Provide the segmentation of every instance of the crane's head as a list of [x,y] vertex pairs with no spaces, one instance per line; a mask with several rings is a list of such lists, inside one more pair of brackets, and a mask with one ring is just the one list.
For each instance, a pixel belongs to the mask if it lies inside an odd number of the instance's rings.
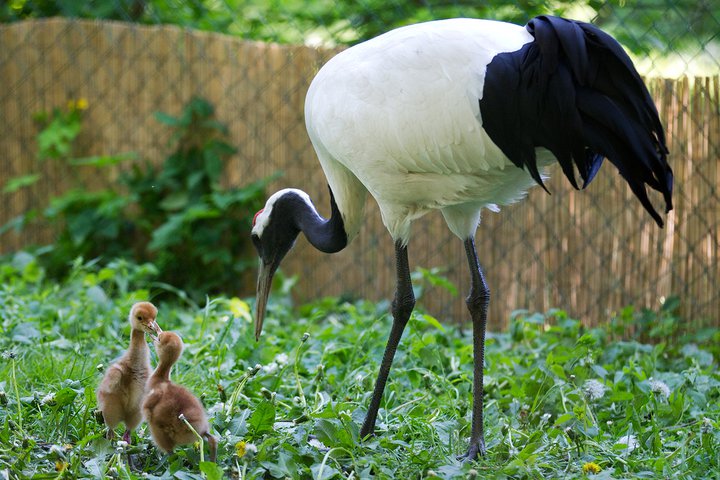
[[259,257],[259,269],[257,281],[255,321],[255,335],[257,341],[262,331],[266,306],[270,291],[273,277],[283,258],[292,247],[300,231],[295,214],[299,202],[305,203],[309,201],[304,192],[294,189],[285,189],[274,194],[267,201],[265,207],[256,213],[253,220],[251,236]]
[[129,320],[133,329],[145,332],[155,339],[162,331],[156,321],[158,310],[151,302],[137,302],[132,307],[129,316]]

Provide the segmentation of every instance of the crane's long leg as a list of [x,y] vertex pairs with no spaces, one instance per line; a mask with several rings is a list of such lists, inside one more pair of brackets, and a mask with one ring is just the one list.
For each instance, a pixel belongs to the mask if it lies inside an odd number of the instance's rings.
[[415,304],[415,299],[412,287],[407,254],[407,248],[398,240],[395,245],[397,281],[395,296],[392,305],[393,323],[384,354],[367,414],[360,433],[361,438],[373,433],[381,400],[395,353],[405,327],[408,322]]
[[479,455],[484,455],[486,451],[485,447],[483,421],[483,402],[484,350],[487,319],[487,313],[490,297],[490,292],[479,263],[475,246],[474,237],[469,237],[464,243],[471,276],[471,289],[466,301],[471,316],[473,328],[473,349],[474,361],[473,384],[473,404],[471,438],[468,450],[464,458],[466,460],[473,460]]

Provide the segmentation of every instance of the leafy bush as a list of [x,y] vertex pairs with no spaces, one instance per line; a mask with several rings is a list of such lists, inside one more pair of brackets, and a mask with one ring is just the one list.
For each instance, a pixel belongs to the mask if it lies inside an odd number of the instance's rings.
[[[61,277],[75,258],[101,258],[107,261],[118,257],[153,263],[159,269],[159,280],[188,291],[197,299],[227,288],[250,284],[250,276],[245,274],[254,263],[255,256],[248,237],[237,232],[249,232],[252,216],[262,205],[267,179],[248,184],[241,188],[224,188],[220,182],[228,157],[236,151],[226,140],[227,128],[215,119],[213,106],[201,98],[193,98],[177,117],[161,113],[156,114],[157,119],[174,130],[172,152],[159,168],[148,162],[136,163],[119,178],[119,187],[90,190],[83,183],[83,176],[76,170],[71,173],[72,188],[51,200],[43,211],[30,210],[0,229],[0,235],[11,228],[24,228],[27,224],[44,220],[56,226],[58,233],[52,246],[44,250],[42,261],[51,276]],[[75,142],[81,130],[82,113],[88,104],[81,100],[70,104],[67,111],[56,109],[50,114],[40,114],[36,116],[41,129],[38,135],[39,160],[64,162],[69,168],[90,167],[101,169],[134,158],[132,154],[78,158],[75,154]],[[10,180],[5,187],[6,194],[30,186],[39,180],[42,175],[35,173]]]

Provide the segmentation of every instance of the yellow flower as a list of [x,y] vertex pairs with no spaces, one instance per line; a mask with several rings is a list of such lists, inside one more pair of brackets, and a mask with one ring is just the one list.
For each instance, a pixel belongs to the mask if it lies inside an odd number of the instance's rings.
[[247,451],[246,442],[241,440],[235,444],[235,451],[237,456],[241,458],[247,453]]
[[583,465],[582,469],[583,473],[587,474],[590,473],[595,474],[599,473],[602,469],[601,468],[597,463],[593,462],[588,462]]
[[71,111],[82,111],[87,109],[89,105],[87,99],[83,98],[80,98],[76,100],[69,100],[67,103],[67,109]]
[[249,322],[252,322],[252,318],[250,314],[250,306],[245,302],[237,297],[233,297],[229,303],[229,308],[231,312],[236,318],[240,318],[244,319]]

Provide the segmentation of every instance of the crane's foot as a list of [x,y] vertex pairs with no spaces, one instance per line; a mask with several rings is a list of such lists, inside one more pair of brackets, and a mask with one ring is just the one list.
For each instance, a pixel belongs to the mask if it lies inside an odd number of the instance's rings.
[[480,439],[479,441],[475,442],[471,442],[467,452],[463,455],[458,456],[457,459],[464,462],[468,462],[473,461],[477,459],[481,456],[485,456],[486,450],[484,439]]
[[367,428],[364,424],[360,431],[359,436],[361,440],[368,438],[374,437],[375,436],[374,427],[371,427]]

